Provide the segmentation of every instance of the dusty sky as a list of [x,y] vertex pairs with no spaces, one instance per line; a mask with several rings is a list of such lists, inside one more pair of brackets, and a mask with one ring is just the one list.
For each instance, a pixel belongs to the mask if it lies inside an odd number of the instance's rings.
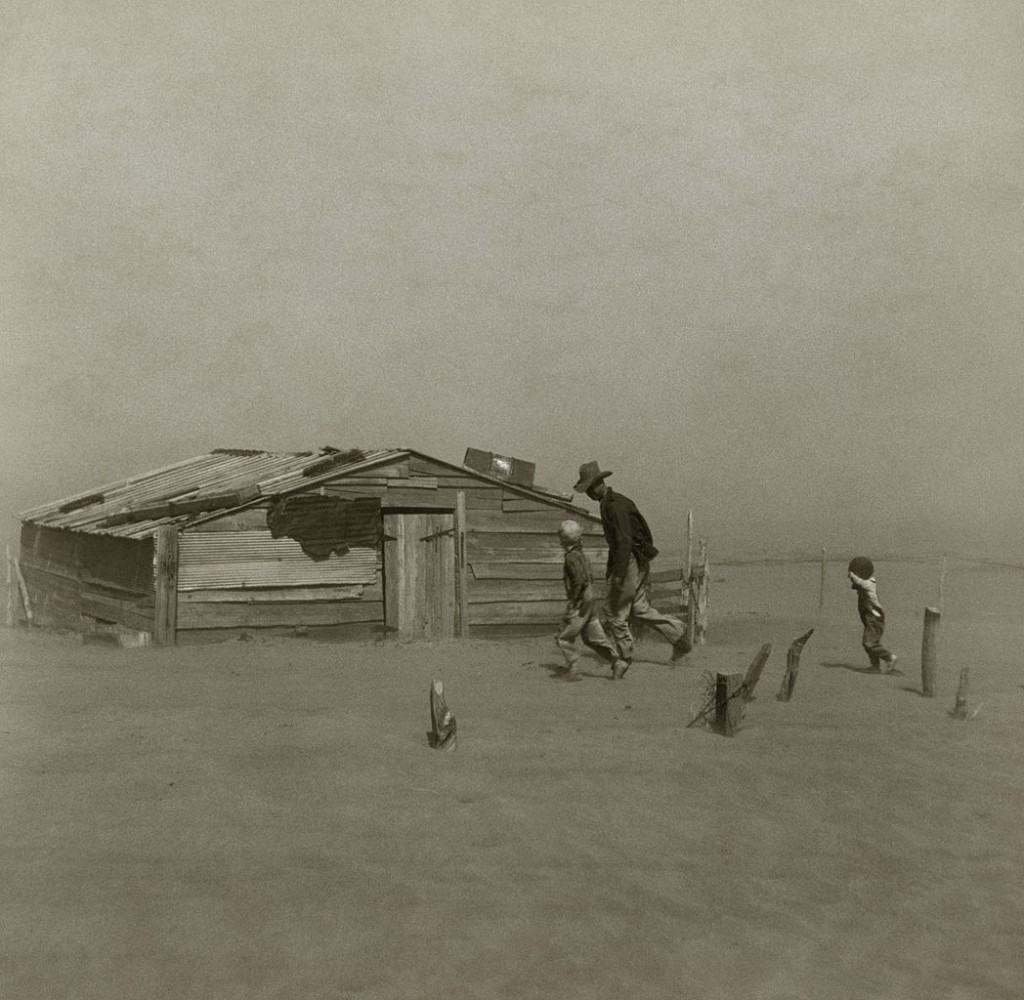
[[467,445],[536,461],[541,484],[570,489],[580,462],[597,459],[648,514],[662,549],[678,548],[687,506],[717,552],[810,550],[985,552],[1024,560],[1024,349],[1024,5],[1017,0],[686,0],[633,2],[254,0],[7,0],[0,8],[0,319],[4,341],[0,511],[10,532],[17,510],[217,447],[407,446],[459,463]]

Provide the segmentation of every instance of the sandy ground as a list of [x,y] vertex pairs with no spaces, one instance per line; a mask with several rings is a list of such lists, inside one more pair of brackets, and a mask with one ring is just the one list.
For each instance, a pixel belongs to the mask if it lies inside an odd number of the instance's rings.
[[[0,790],[3,796],[0,994],[5,1000],[195,998],[679,998],[1015,1000],[1024,994],[1024,679],[1021,626],[943,622],[939,696],[919,696],[920,621],[906,620],[892,637],[902,656],[902,677],[866,674],[855,621],[825,622],[807,644],[793,702],[775,700],[789,641],[810,623],[749,617],[716,623],[710,643],[671,669],[665,645],[651,638],[624,682],[612,682],[594,659],[581,683],[560,680],[550,638],[427,645],[328,645],[305,640],[238,642],[199,648],[121,650],[18,629],[0,635]],[[685,725],[698,701],[703,671],[743,669],[766,638],[777,644],[740,733],[731,739]],[[450,755],[427,749],[428,684],[441,678],[459,726],[459,749]],[[957,670],[972,667],[971,721],[949,719]]]

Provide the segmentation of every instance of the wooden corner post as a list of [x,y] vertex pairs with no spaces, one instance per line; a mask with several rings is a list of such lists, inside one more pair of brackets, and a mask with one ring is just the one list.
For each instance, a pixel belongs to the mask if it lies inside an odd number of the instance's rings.
[[178,536],[177,525],[167,524],[159,526],[155,538],[155,610],[153,640],[155,645],[176,645],[178,567]]
[[456,504],[454,526],[455,544],[456,634],[457,638],[464,638],[468,632],[468,588],[466,555],[466,500],[464,491],[458,491],[456,495]]

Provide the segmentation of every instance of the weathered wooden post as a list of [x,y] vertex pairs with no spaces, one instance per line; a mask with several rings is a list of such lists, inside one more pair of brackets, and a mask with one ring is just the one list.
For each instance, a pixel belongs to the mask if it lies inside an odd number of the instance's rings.
[[693,520],[693,513],[692,508],[687,510],[686,539],[686,545],[684,559],[684,571],[683,575],[684,583],[684,587],[688,582],[690,577],[692,565],[692,542]]
[[826,550],[823,546],[821,550],[820,585],[819,594],[819,612],[823,612],[825,605],[825,596],[827,568]]
[[158,527],[155,538],[155,599],[153,640],[155,645],[176,645],[178,562],[178,533],[176,524],[166,524]]
[[26,624],[30,627],[33,625],[33,613],[29,591],[21,569],[19,560],[16,556],[12,561],[25,613]]
[[752,661],[746,673],[743,684],[743,697],[745,701],[753,700],[753,694],[773,647],[772,642],[767,642],[761,648]]
[[814,631],[813,627],[803,635],[794,639],[789,648],[787,655],[787,667],[776,699],[787,702],[791,699],[798,673],[800,657],[804,646]]
[[456,495],[456,508],[454,518],[456,607],[456,636],[464,639],[468,631],[468,590],[467,569],[465,556],[466,518],[466,500],[464,491],[458,491]]
[[435,679],[432,683],[430,689],[430,703],[431,729],[427,735],[429,745],[433,748],[448,751],[455,751],[457,744],[457,727],[455,718],[448,708],[445,701],[442,682]]
[[956,693],[954,707],[950,713],[955,718],[962,719],[966,719],[967,715],[967,698],[968,690],[969,668],[966,667],[961,670],[960,675],[958,689]]
[[740,727],[743,715],[743,692],[744,682],[743,675],[739,673],[726,674],[718,673],[716,677],[715,698],[715,709],[716,713],[715,728],[725,736],[732,736]]
[[935,682],[937,659],[936,646],[937,634],[941,616],[939,610],[928,606],[924,613],[924,620],[921,661],[922,677],[922,694],[926,697],[934,697],[936,688]]
[[6,570],[7,595],[6,616],[6,624],[8,628],[13,627],[14,621],[12,575],[10,545],[5,546]]
[[710,579],[708,560],[707,542],[702,538],[700,542],[701,564],[698,571],[698,582],[696,594],[696,610],[692,643],[698,645],[705,644],[708,622],[709,585]]

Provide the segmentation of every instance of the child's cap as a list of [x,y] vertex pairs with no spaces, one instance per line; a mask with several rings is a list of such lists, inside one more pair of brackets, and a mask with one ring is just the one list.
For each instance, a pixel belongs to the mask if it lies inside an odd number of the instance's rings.
[[579,523],[570,519],[562,521],[558,529],[558,534],[560,538],[570,541],[576,541],[580,539],[582,535],[582,529]]
[[848,567],[848,571],[853,573],[862,579],[870,579],[874,574],[874,567],[871,560],[862,556],[852,558]]

